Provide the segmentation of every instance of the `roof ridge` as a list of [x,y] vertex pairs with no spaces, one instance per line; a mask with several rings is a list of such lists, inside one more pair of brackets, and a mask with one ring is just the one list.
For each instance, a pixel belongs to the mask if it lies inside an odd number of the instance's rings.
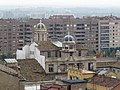
[[4,72],[8,73],[12,75],[17,75],[18,74],[17,71],[16,71],[13,69],[4,65],[1,65],[0,63],[0,70]]

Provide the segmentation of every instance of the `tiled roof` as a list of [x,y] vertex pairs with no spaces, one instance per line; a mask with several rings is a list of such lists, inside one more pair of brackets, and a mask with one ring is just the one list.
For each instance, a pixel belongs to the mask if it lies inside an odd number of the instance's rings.
[[52,79],[48,76],[46,76],[46,74],[44,70],[41,65],[36,61],[38,60],[32,59],[26,59],[22,60],[18,60],[18,63],[20,67],[20,73],[26,80],[27,81],[37,81],[48,80]]
[[107,87],[113,88],[117,86],[118,85],[120,85],[120,80],[113,78],[102,76],[96,76],[94,77],[93,77],[89,79],[88,78],[88,83],[90,83],[102,86]]
[[[38,47],[40,50],[40,51],[44,51],[48,50],[46,51],[53,50],[61,50],[62,48],[63,47],[59,47],[51,42],[52,41],[41,41]],[[76,49],[81,50],[79,49],[83,49],[88,50],[87,46],[82,46],[84,45],[80,46],[82,45],[76,45]]]
[[82,49],[88,50],[88,47],[84,45],[80,45],[76,44],[76,49],[79,49],[77,50]]
[[48,41],[41,41],[38,47],[40,50],[41,51],[45,51],[54,50],[58,50],[61,49],[52,43],[53,42]]
[[5,72],[9,74],[18,76],[18,72],[15,70],[4,65],[0,64],[0,71],[1,71]]
[[110,65],[110,67],[119,68],[120,70],[120,62],[119,61],[114,64]]
[[96,62],[96,66],[97,68],[108,67],[116,63],[117,62]]
[[97,62],[96,65],[98,68],[103,67],[111,67],[116,68],[120,68],[120,62],[118,61],[119,62],[115,61],[117,62]]

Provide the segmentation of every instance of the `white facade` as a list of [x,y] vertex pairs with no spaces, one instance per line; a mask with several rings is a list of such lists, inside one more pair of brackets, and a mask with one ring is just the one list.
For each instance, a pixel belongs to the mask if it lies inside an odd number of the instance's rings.
[[16,55],[16,59],[34,59],[38,61],[38,62],[43,68],[45,71],[45,56],[40,55],[40,51],[39,50],[36,46],[39,46],[34,42],[29,46],[30,45],[26,45],[21,49],[23,50],[17,50]]
[[40,84],[38,85],[39,84],[34,84],[32,85],[25,85],[25,90],[40,90]]

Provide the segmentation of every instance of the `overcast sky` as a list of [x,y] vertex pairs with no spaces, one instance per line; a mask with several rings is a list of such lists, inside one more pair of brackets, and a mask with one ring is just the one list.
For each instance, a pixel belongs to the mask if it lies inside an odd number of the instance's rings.
[[0,0],[0,6],[46,6],[61,7],[120,7],[120,0]]

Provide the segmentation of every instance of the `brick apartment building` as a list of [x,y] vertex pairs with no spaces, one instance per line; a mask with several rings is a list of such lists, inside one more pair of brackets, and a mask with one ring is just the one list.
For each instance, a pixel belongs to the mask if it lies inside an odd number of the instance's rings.
[[52,40],[56,40],[63,41],[63,37],[68,34],[68,31],[76,40],[76,42],[77,44],[86,45],[93,50],[98,50],[98,20],[97,20],[93,18],[75,18],[74,16],[70,15],[55,15],[51,16],[47,19],[43,19],[42,22],[46,25],[48,32],[48,39]]
[[[53,15],[46,19],[42,19],[42,24],[43,22],[46,26],[48,33],[48,39],[54,41],[63,41],[63,37],[69,33],[76,39],[76,44],[85,45],[90,49],[96,51],[97,49],[100,53],[101,50],[109,50],[109,48],[118,48],[120,47],[119,40],[118,40],[120,35],[119,32],[119,28],[120,24],[119,23],[120,19],[116,17],[112,16],[98,17],[89,17],[77,18],[72,15]],[[34,29],[34,25],[35,25],[41,21],[38,19],[16,20],[18,19],[0,19],[0,54],[2,55],[11,54],[13,53],[14,55],[17,49],[21,49],[24,45],[29,44],[31,43],[31,39],[33,36]]]
[[120,19],[109,19],[107,20],[100,20],[99,23],[99,51],[102,50],[110,52],[114,52],[114,50],[120,49],[120,39],[119,41],[120,37]]
[[[6,55],[10,54],[9,55],[13,53],[14,55],[17,49],[21,49],[24,45],[32,43],[31,42],[31,40],[34,28],[33,30],[33,28],[35,24],[37,21],[38,20],[31,20],[33,19],[28,20],[24,20],[8,19],[0,19],[0,54],[2,55]],[[39,23],[39,20],[38,21]]]

